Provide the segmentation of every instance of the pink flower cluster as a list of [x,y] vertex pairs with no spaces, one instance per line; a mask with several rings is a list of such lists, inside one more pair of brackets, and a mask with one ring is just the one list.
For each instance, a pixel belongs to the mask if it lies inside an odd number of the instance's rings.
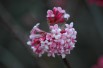
[[103,68],[103,56],[101,56],[98,60],[96,65],[93,65],[92,68]]
[[55,55],[59,55],[63,57],[61,58],[65,58],[66,54],[70,54],[70,51],[75,47],[76,37],[77,33],[73,27],[73,22],[70,23],[70,26],[69,24],[65,24],[65,26],[66,27],[62,28],[59,26],[58,25],[59,23],[63,23],[67,21],[70,16],[68,16],[70,15],[66,13],[65,10],[64,10],[60,7],[54,7],[53,10],[48,10],[47,13],[47,18],[50,24],[49,29],[50,27],[50,32],[46,32],[38,28],[39,24],[39,23],[35,25],[31,31],[29,38],[30,38],[28,42],[26,43],[29,45],[30,45],[34,53],[38,55],[40,57],[43,55],[41,54],[47,53],[48,57],[49,56],[55,57]]
[[38,26],[39,24],[35,25],[37,26],[34,26],[31,32],[30,39],[27,43],[29,45],[31,45],[31,47],[33,50],[33,52],[39,55],[39,57],[46,52],[48,55],[49,56],[55,57],[55,53],[57,55],[61,55],[63,59],[64,57],[65,59],[66,54],[70,54],[70,50],[72,50],[75,46],[76,39],[75,41],[76,37],[76,35],[77,33],[73,27],[73,23],[70,23],[70,25],[66,24],[65,25],[65,29],[60,29],[58,26],[58,24],[53,25],[55,26],[50,26],[50,33],[44,32],[38,28]]
[[70,15],[65,12],[65,10],[64,10],[60,7],[54,7],[53,10],[48,10],[47,13],[47,19],[51,25],[57,23],[63,23],[67,21],[70,16]]

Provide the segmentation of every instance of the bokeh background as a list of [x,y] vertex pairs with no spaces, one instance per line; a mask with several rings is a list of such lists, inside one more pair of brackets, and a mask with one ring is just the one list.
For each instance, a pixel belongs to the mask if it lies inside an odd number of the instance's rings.
[[78,31],[77,40],[76,46],[72,52],[71,50],[71,54],[66,56],[67,60],[69,61],[72,68],[90,68],[97,63],[97,59],[101,56],[103,55],[103,1],[101,0],[0,0],[0,68],[66,68],[66,67],[62,61],[61,57],[57,56],[55,57],[57,58],[48,57],[45,55],[44,54],[42,58],[39,58],[34,54],[33,53],[29,46],[27,46],[26,42],[27,42],[29,34],[30,31],[35,24],[39,22],[41,24],[40,27],[42,29],[46,31],[50,30],[49,29],[47,24],[46,15],[48,13],[46,13],[48,9],[52,9],[55,6],[59,6],[66,10],[66,12],[70,14],[71,16],[68,22],[66,23],[70,23],[72,20],[74,23],[74,28]]

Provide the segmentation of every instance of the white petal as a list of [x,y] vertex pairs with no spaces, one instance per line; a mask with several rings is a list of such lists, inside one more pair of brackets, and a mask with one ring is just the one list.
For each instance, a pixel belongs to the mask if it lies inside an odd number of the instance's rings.
[[55,39],[59,39],[61,37],[60,33],[59,35],[55,35]]
[[54,17],[56,15],[52,14],[51,17]]
[[64,58],[67,56],[64,54],[61,55],[63,59]]
[[57,35],[58,37],[59,39],[61,36],[61,34]]
[[70,34],[73,34],[73,30],[71,29],[69,29]]
[[45,43],[48,43],[47,39],[46,41],[45,39]]
[[64,44],[64,40],[61,40],[61,44]]
[[61,11],[63,9],[61,7],[57,7],[58,11]]
[[69,34],[68,33],[67,38],[70,38],[71,36],[71,34]]
[[39,54],[39,57],[43,56],[41,55],[43,54]]
[[55,54],[53,52],[52,57],[55,57]]
[[58,24],[55,24],[54,27],[54,29],[58,29]]
[[75,47],[73,42],[70,42],[70,46]]
[[75,39],[76,39],[76,35],[72,35],[72,38]]
[[67,32],[65,33],[62,34],[66,36],[68,35]]
[[33,29],[37,28],[40,24],[41,23],[37,23],[33,28]]
[[53,42],[49,42],[48,45],[51,45],[52,43]]
[[62,54],[64,51],[64,49],[62,49],[61,52]]
[[29,41],[28,40],[27,45],[31,45],[31,41]]
[[69,28],[69,25],[67,24],[64,25],[68,28]]
[[70,16],[70,15],[65,13],[64,15],[64,19],[65,17],[68,21],[68,19]]
[[56,31],[60,32],[62,30],[60,28]]
[[33,50],[34,53],[36,50],[36,48],[34,47],[31,47]]
[[50,32],[55,33],[56,33],[56,30],[53,30]]
[[41,41],[40,41],[41,44],[45,42]]
[[61,10],[60,12],[62,13],[66,13],[65,10]]
[[70,28],[74,27],[73,26],[73,22],[70,23]]
[[75,31],[74,34],[77,35],[77,31]]
[[31,49],[34,49],[34,47],[31,47]]
[[45,49],[49,49],[49,48],[46,44]]
[[32,34],[28,37],[31,39],[35,38],[35,36],[36,35]]
[[55,37],[57,35],[53,34],[52,37]]

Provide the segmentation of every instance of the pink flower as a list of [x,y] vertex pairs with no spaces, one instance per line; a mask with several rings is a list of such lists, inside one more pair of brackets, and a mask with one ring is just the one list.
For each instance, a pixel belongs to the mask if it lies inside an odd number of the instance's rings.
[[64,10],[60,7],[54,7],[53,10],[48,10],[47,13],[47,18],[48,22],[52,25],[53,24],[63,23],[67,21],[70,16],[70,15],[65,12],[65,10]]
[[98,60],[97,64],[99,68],[103,68],[103,56],[101,56]]
[[38,55],[40,57],[43,55],[41,54],[47,53],[48,57],[49,56],[55,57],[55,55],[59,55],[63,57],[61,58],[65,58],[67,54],[70,54],[70,52],[75,46],[76,41],[76,37],[77,33],[73,27],[73,22],[70,23],[70,26],[69,24],[65,24],[65,27],[62,29],[59,25],[58,27],[58,23],[62,23],[67,21],[69,17],[69,14],[66,13],[65,10],[64,10],[60,7],[54,7],[53,10],[48,10],[47,13],[47,17],[50,24],[49,29],[50,27],[50,32],[46,32],[40,29],[39,29],[38,25],[39,27],[39,23],[34,26],[30,33],[29,40],[27,43],[29,45],[30,45],[34,53]]
[[59,28],[57,24],[56,24],[52,26],[50,26],[50,33],[45,32],[44,34],[39,34],[41,35],[37,34],[36,33],[36,29],[38,29],[37,32],[41,32],[43,30],[40,30],[37,26],[37,25],[33,27],[36,27],[32,29],[30,37],[31,35],[35,35],[34,36],[33,38],[29,38],[31,39],[27,42],[28,46],[29,44],[33,50],[34,53],[40,55],[38,56],[42,56],[42,54],[47,53],[49,57],[50,56],[55,57],[55,55],[61,55],[63,59],[64,57],[65,59],[66,54],[70,54],[70,50],[72,50],[75,46],[76,39],[75,41],[76,37],[76,35],[77,33],[73,27],[73,23],[72,22],[69,26],[69,24],[65,24],[66,28],[65,26],[65,30],[64,28],[63,30]]
[[103,57],[102,55],[99,59],[98,57],[97,64],[92,66],[92,68],[103,68]]

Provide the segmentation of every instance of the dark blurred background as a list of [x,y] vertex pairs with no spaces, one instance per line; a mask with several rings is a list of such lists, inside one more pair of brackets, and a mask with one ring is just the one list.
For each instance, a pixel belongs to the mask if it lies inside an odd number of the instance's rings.
[[97,58],[103,55],[103,1],[101,0],[0,0],[0,68],[66,68],[66,67],[59,56],[56,56],[56,58],[48,57],[45,55],[41,58],[36,57],[32,52],[32,51],[29,46],[26,45],[26,43],[28,39],[29,33],[32,28],[36,23],[40,22],[40,28],[46,31],[48,31],[48,27],[46,19],[46,13],[48,9],[52,9],[55,6],[59,6],[66,10],[66,12],[70,14],[71,16],[68,22],[66,23],[70,23],[72,20],[74,23],[74,28],[78,31],[77,40],[76,46],[72,52],[71,50],[71,54],[66,56],[67,60],[69,61],[72,68],[91,68],[92,65],[96,64],[97,60]]

